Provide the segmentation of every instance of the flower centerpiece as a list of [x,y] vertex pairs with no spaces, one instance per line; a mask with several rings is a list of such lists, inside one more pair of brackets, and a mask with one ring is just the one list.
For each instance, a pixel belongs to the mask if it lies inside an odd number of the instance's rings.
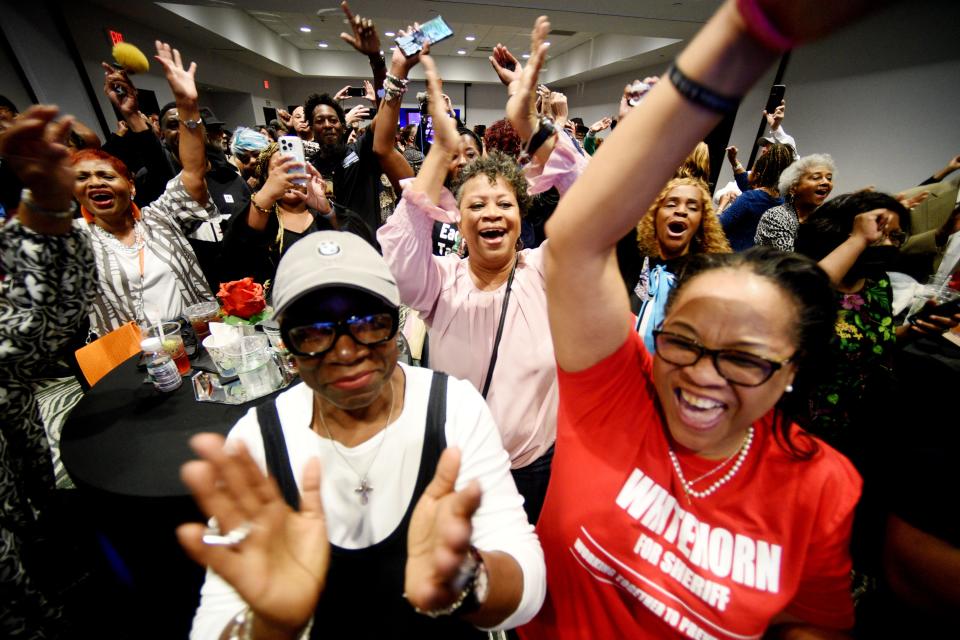
[[219,284],[220,288],[217,297],[220,301],[223,320],[225,324],[234,326],[243,325],[253,326],[266,319],[272,313],[266,303],[265,292],[265,286],[255,282],[251,276],[243,279]]

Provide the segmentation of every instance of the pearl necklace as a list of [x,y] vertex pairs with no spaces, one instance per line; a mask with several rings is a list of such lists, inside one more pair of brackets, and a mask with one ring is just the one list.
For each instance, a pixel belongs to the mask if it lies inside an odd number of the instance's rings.
[[129,255],[135,255],[145,246],[144,235],[139,221],[134,222],[134,243],[129,246],[120,241],[116,236],[95,224],[92,225],[96,235],[114,250]]
[[754,435],[754,428],[751,424],[739,449],[739,453],[729,471],[704,490],[700,491],[692,489],[695,483],[711,475],[727,464],[731,460],[730,456],[714,469],[691,482],[687,481],[682,472],[679,461],[672,448],[668,443],[668,453],[674,468],[689,502],[691,497],[702,499],[707,497],[729,481],[740,469],[750,449]]

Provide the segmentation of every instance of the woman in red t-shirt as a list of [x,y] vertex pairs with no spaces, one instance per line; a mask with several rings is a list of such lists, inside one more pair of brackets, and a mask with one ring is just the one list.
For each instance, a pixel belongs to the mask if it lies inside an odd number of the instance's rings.
[[[728,0],[659,83],[621,123],[559,205],[547,228],[546,268],[548,308],[561,388],[554,470],[538,530],[547,560],[548,596],[539,616],[520,631],[523,638],[760,638],[774,627],[785,636],[831,637],[853,625],[848,541],[861,481],[844,456],[783,419],[782,399],[798,395],[810,362],[826,344],[833,321],[828,277],[811,261],[763,247],[744,253],[693,258],[668,306],[652,358],[631,328],[628,301],[617,267],[614,245],[630,230],[688,152],[738,101],[781,51],[823,33],[862,10],[866,2],[845,3],[828,13],[814,10],[811,2],[775,3],[762,0]],[[535,33],[527,72],[535,73],[546,48]]]

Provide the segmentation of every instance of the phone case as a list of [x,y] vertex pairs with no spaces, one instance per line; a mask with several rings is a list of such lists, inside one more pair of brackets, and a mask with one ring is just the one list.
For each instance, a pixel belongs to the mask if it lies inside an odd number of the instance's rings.
[[[300,173],[305,172],[305,158],[303,142],[298,136],[282,136],[279,140],[280,151],[285,154],[294,157],[304,167],[301,169],[291,169],[287,173]],[[306,184],[306,179],[298,179],[294,182],[298,184]]]

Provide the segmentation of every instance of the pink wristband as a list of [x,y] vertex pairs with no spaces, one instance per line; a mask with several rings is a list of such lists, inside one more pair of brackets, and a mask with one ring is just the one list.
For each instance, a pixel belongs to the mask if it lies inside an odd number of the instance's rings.
[[759,0],[736,0],[737,8],[742,17],[751,36],[767,48],[779,52],[790,50],[796,46],[799,42],[784,35],[776,28],[763,11],[759,5]]

